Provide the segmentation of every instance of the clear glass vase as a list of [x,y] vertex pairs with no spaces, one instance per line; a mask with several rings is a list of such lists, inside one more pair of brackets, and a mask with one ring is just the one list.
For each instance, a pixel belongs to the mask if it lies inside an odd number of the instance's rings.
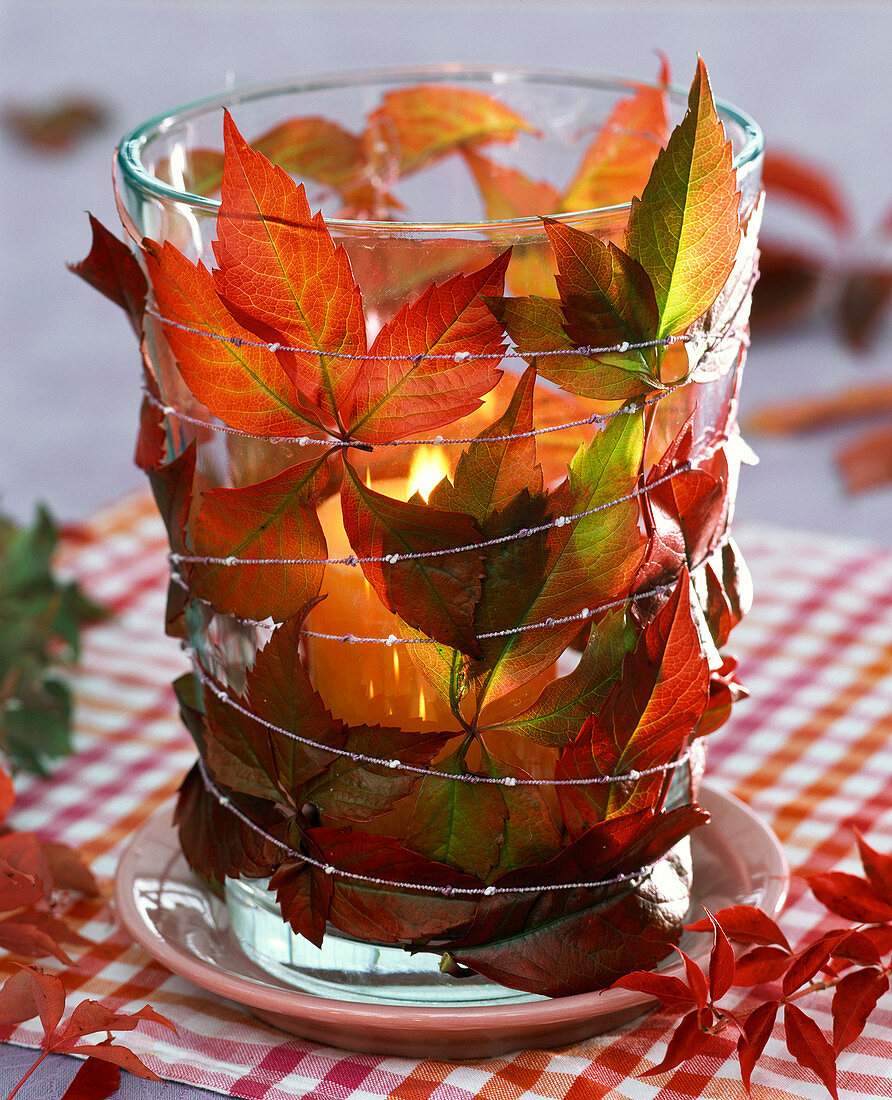
[[[317,602],[283,597],[297,584],[292,553],[273,554],[257,534],[252,554],[228,544],[220,532],[245,521],[258,492],[325,451],[324,432],[305,437],[244,429],[236,393],[229,422],[181,369],[182,341],[202,333],[164,315],[155,287],[144,334],[149,416],[161,416],[166,462],[149,472],[167,519],[171,513],[171,470],[189,454],[195,463],[179,531],[172,536],[173,570],[167,629],[186,640],[197,674],[178,688],[184,718],[196,737],[204,766],[185,787],[180,818],[186,855],[211,881],[224,880],[234,931],[254,961],[312,993],[400,1003],[486,1003],[540,996],[539,990],[462,974],[478,955],[449,948],[464,942],[479,910],[449,888],[443,867],[480,896],[511,867],[502,851],[514,845],[525,868],[541,863],[543,876],[574,835],[559,791],[562,748],[553,736],[529,736],[528,715],[543,693],[572,695],[581,652],[621,605],[631,632],[652,622],[678,579],[664,563],[617,569],[624,582],[532,626],[558,639],[483,697],[458,696],[456,662],[472,662],[465,681],[485,681],[485,662],[445,628],[438,638],[411,621],[414,574],[386,575],[400,554],[363,554],[349,508],[416,506],[413,523],[431,533],[447,511],[442,478],[468,485],[472,442],[485,434],[535,439],[535,456],[517,451],[512,461],[530,464],[526,502],[514,524],[474,526],[485,549],[509,535],[576,522],[535,509],[528,498],[556,496],[574,459],[631,402],[582,392],[546,376],[548,355],[565,347],[565,334],[541,358],[508,348],[500,380],[430,431],[410,417],[400,438],[353,442],[328,462],[328,480],[306,510],[294,510],[295,540],[323,548],[305,558],[325,562]],[[123,216],[136,242],[146,237],[213,271],[222,173],[222,108],[228,109],[245,139],[305,185],[309,203],[345,255],[361,299],[367,343],[393,332],[404,312],[435,285],[458,287],[491,264],[504,265],[504,285],[486,284],[480,300],[556,299],[555,260],[547,226],[534,211],[515,213],[525,201],[563,226],[621,246],[631,210],[627,202],[576,210],[548,209],[549,198],[571,194],[581,155],[624,99],[643,87],[611,78],[449,66],[442,68],[344,74],[232,92],[158,116],[128,134],[119,148],[117,175]],[[702,639],[714,694],[733,691],[708,612],[714,580],[733,577],[732,619],[743,611],[743,565],[727,536],[743,449],[736,430],[736,400],[744,356],[760,192],[761,133],[748,116],[719,103],[736,170],[745,245],[715,308],[722,323],[666,344],[660,398],[638,402],[647,428],[640,462],[626,490],[590,510],[624,508],[652,547],[661,535],[659,509],[644,490],[684,428],[690,433],[685,467],[721,483],[721,506],[709,511],[708,529],[686,531],[694,623]],[[483,93],[526,121],[509,145],[498,132],[412,164],[412,150],[381,105],[422,86],[429,96]],[[462,771],[505,800],[494,814],[500,836],[477,843],[468,819],[446,844],[424,833],[433,782],[447,783],[457,757]],[[360,893],[374,880],[402,877],[369,857],[352,880],[325,849],[337,830],[349,830],[362,852],[393,851],[411,868],[428,859],[438,875],[408,904],[400,890],[379,927]],[[335,893],[327,932],[319,948],[287,925],[267,881],[282,890],[282,865]],[[664,767],[663,810],[695,799],[704,753],[693,732],[685,749]],[[624,872],[582,890],[593,909],[650,886],[661,871]],[[231,285],[221,301],[248,331],[248,344],[283,358],[281,334],[248,321]],[[674,922],[683,919],[690,869],[687,839],[674,846]],[[270,685],[288,660],[293,673],[274,682],[304,692],[286,731]],[[281,761],[287,743],[291,792],[319,791],[319,798],[270,798],[269,775]],[[256,747],[258,722],[269,737],[270,760],[238,755],[239,726]],[[253,595],[257,569],[279,570],[275,607]],[[537,365],[529,425],[519,419],[522,377],[530,361]],[[296,126],[329,123],[312,158],[305,142],[295,156]],[[455,575],[480,606],[490,575]],[[684,113],[686,95],[662,90],[672,123]],[[496,610],[476,633],[507,634]],[[331,775],[312,787],[324,746]],[[526,792],[549,823],[530,827],[531,804]],[[426,755],[403,732],[438,745]],[[446,341],[455,364],[468,353]],[[518,557],[518,586],[531,560]],[[662,138],[638,134],[656,152]],[[389,803],[380,785],[395,776]],[[634,768],[619,775],[634,786]],[[549,839],[537,855],[535,836]]]

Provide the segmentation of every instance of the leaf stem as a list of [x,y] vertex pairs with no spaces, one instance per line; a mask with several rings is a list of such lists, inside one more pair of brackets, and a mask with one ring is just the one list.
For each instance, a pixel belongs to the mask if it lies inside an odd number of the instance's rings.
[[47,1056],[49,1052],[44,1050],[8,1095],[5,1100],[12,1100],[26,1081]]

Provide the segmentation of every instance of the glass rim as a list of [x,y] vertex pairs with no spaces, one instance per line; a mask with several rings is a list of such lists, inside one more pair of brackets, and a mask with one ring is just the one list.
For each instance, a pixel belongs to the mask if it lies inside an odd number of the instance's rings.
[[[116,149],[115,161],[129,185],[146,195],[216,214],[221,200],[197,195],[166,183],[146,170],[140,153],[150,140],[185,120],[210,113],[209,108],[231,108],[245,101],[266,99],[289,92],[308,92],[367,84],[406,83],[420,79],[439,82],[487,79],[496,86],[508,83],[543,83],[605,90],[659,88],[660,84],[600,73],[590,75],[569,70],[451,63],[444,64],[360,69],[314,74],[302,79],[293,78],[238,87],[192,101],[157,114],[127,131]],[[326,218],[326,226],[343,231],[376,230],[390,233],[468,231],[491,229],[528,231],[541,225],[541,215],[478,221],[443,222]],[[744,143],[732,160],[737,172],[756,162],[764,150],[764,134],[750,114],[721,99],[714,100],[720,119],[733,121],[744,134]],[[622,213],[630,208],[631,200],[619,204],[548,214],[557,220],[578,220]],[[687,99],[688,89],[677,85],[668,86],[669,94]]]

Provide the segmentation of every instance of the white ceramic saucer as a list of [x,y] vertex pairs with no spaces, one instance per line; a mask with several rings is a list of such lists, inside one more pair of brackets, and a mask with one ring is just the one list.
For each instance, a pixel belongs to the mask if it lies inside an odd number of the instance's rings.
[[[325,1044],[365,1052],[445,1059],[489,1057],[520,1049],[564,1045],[610,1030],[648,1010],[656,1002],[641,994],[619,989],[532,1002],[474,1007],[420,1007],[371,1004],[322,998],[301,992],[259,969],[241,950],[230,930],[227,909],[191,873],[180,851],[170,803],[155,813],[137,832],[119,862],[115,893],[117,912],[126,930],[155,960],[204,989],[233,1000],[258,1017],[290,1033]],[[701,788],[700,801],[713,817],[692,835],[694,878],[690,919],[700,916],[704,905],[713,910],[732,904],[755,904],[773,916],[783,907],[790,872],[776,836],[745,804],[707,784]],[[709,952],[710,936],[686,933],[681,946],[701,960]],[[681,974],[681,965],[671,964],[661,972]]]

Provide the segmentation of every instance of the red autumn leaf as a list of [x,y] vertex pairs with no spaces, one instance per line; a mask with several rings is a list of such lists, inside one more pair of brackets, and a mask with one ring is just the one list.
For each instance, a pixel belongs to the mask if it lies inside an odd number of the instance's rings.
[[177,458],[147,471],[150,485],[160,515],[165,525],[172,551],[178,553],[187,553],[187,523],[191,509],[197,450],[193,440]]
[[892,478],[892,426],[885,425],[859,433],[856,437],[839,449],[836,455],[836,462],[848,492],[862,492],[887,484]]
[[843,976],[835,988],[831,1008],[833,1020],[833,1049],[838,1053],[852,1043],[862,1032],[880,997],[888,991],[890,983],[888,974],[875,967],[866,967]]
[[686,1008],[698,1005],[698,999],[684,980],[674,976],[644,971],[635,971],[616,980],[609,988],[621,988],[641,992],[656,998],[666,1007],[672,1009]]
[[833,959],[843,959],[864,965],[880,964],[881,958],[876,942],[863,931],[852,929],[832,952]]
[[743,1025],[743,1032],[738,1041],[737,1051],[742,1081],[749,1096],[751,1092],[751,1075],[772,1033],[779,1006],[778,1002],[770,1001],[757,1006],[748,1016]]
[[841,236],[845,236],[852,228],[852,220],[843,196],[836,185],[826,173],[793,154],[774,150],[766,153],[763,164],[762,181],[771,196],[781,195],[807,206],[817,213]]
[[503,330],[484,300],[501,294],[510,252],[506,252],[473,274],[457,274],[440,284],[431,284],[418,298],[403,307],[383,326],[356,376],[352,391],[344,399],[344,422],[351,437],[370,443],[382,443],[445,425],[480,408],[482,396],[495,386],[502,375],[496,366],[504,350]]
[[[716,921],[720,924],[728,938],[735,942],[765,945],[779,945],[789,952],[790,948],[788,940],[775,921],[757,907],[745,905],[734,905],[716,911],[713,915]],[[712,931],[712,924],[709,918],[702,918],[685,926],[689,931],[708,932]]]
[[60,1100],[108,1100],[120,1086],[121,1078],[120,1067],[90,1056],[80,1067]]
[[148,472],[165,462],[167,455],[167,435],[164,417],[156,403],[163,403],[158,385],[152,372],[144,364],[143,375],[143,383],[146,391],[143,396],[140,409],[139,429],[134,454],[134,462],[139,468]]
[[733,986],[749,987],[776,980],[784,974],[790,963],[790,953],[783,948],[771,946],[759,946],[737,958]]
[[383,178],[389,179],[408,175],[447,154],[463,147],[492,142],[510,142],[519,132],[536,133],[527,121],[496,98],[468,88],[435,84],[414,86],[386,93],[381,106],[368,116],[367,130],[363,138],[367,154]]
[[713,946],[710,953],[709,966],[709,988],[710,998],[714,1001],[720,1000],[734,983],[736,963],[734,951],[727,936],[715,916],[707,910],[707,917],[713,925]]
[[335,244],[320,213],[312,217],[303,188],[244,141],[228,113],[224,117],[225,165],[214,252],[219,266],[213,277],[215,289],[234,316],[260,338],[308,350],[283,352],[280,360],[287,374],[306,398],[344,427],[339,415],[359,371],[360,357],[367,349],[362,300],[345,251]]
[[786,998],[813,979],[813,977],[827,965],[833,952],[848,934],[848,929],[829,931],[796,955],[793,959],[783,981],[783,993]]
[[492,514],[502,512],[524,489],[532,496],[541,493],[543,484],[542,468],[537,462],[535,437],[530,434],[533,426],[532,415],[536,372],[534,367],[529,367],[518,381],[506,411],[460,455],[455,469],[454,482],[442,481],[431,491],[427,502],[435,507],[469,514],[479,523],[482,531],[487,535]]
[[733,704],[749,695],[746,688],[738,682],[736,674],[738,662],[735,657],[726,657],[719,669],[710,671],[709,696],[706,708],[696,727],[695,736],[702,737],[717,730],[729,719]]
[[861,862],[868,880],[880,898],[892,904],[892,855],[881,853],[870,846],[860,832],[856,830],[856,838]]
[[[32,921],[7,919],[0,922],[0,947],[14,954],[32,958],[55,957],[67,965],[73,965],[73,961],[59,944],[55,928],[47,929],[41,926],[46,923],[46,918],[38,914]],[[20,917],[26,917],[30,915],[26,910]]]
[[635,195],[640,195],[647,182],[656,156],[668,136],[669,126],[667,87],[671,80],[667,61],[663,57],[659,79],[660,87],[638,86],[631,96],[619,100],[587,149],[562,201],[562,209],[566,211],[582,210],[628,202]]
[[[184,855],[191,868],[208,880],[222,896],[222,885],[226,877],[268,877],[282,859],[282,848],[260,837],[256,830],[245,824],[221,803],[216,795],[208,791],[197,763],[187,775],[180,789],[174,817]],[[281,814],[270,815],[270,803],[223,790],[234,804],[254,821],[268,829],[281,821]]]
[[674,948],[683,961],[688,986],[691,990],[694,996],[696,1004],[700,1008],[706,1007],[710,993],[707,978],[699,964],[680,948]]
[[39,1015],[44,1031],[49,1038],[53,1035],[64,1012],[65,996],[64,986],[59,978],[30,967],[22,967],[11,975],[0,990],[0,1024],[18,1024]]
[[653,284],[660,317],[658,336],[681,333],[712,306],[733,269],[740,238],[738,218],[739,195],[732,165],[732,154],[713,103],[705,66],[700,58],[690,93],[687,113],[659,154],[640,199],[633,200],[626,238],[626,251],[641,265]]
[[[269,890],[275,891],[276,901],[282,911],[283,919],[287,921],[295,933],[303,936],[317,947],[321,947],[327,927],[333,889],[333,877],[314,865],[299,859],[288,859],[278,867],[270,879]],[[321,852],[304,837],[302,842],[314,859],[320,860]]]
[[[558,265],[556,284],[560,295],[566,333],[576,345],[608,346],[626,341],[635,343],[655,338],[659,323],[659,315],[653,287],[646,273],[638,262],[611,242],[606,244],[593,235],[556,221],[546,220],[545,225]],[[654,358],[652,351],[644,349],[627,356],[606,357],[607,364],[623,367],[640,375],[639,388],[644,390],[659,383],[652,373]]]
[[126,1070],[133,1075],[146,1079],[161,1081],[160,1077],[147,1067],[138,1056],[125,1046],[113,1044],[112,1039],[107,1039],[97,1044],[80,1044],[65,1050],[65,1053],[71,1053],[94,1058],[111,1063]]
[[[391,887],[339,875],[334,877],[330,919],[333,925],[355,937],[381,943],[417,940],[441,935],[456,925],[465,925],[472,917],[475,904],[473,898],[441,895]],[[424,883],[433,888],[444,886],[479,888],[480,880],[412,851],[396,837],[369,834],[349,829],[338,830],[319,828],[309,830],[307,835],[324,852],[327,862],[343,871],[399,882]]]
[[814,253],[801,248],[766,240],[759,244],[759,279],[753,291],[751,319],[752,332],[758,335],[793,326],[809,318],[820,304],[822,288],[831,276],[826,261]]
[[395,561],[362,561],[363,573],[385,605],[428,636],[472,655],[481,652],[472,626],[483,574],[483,551],[479,549],[439,553],[479,543],[481,535],[471,515],[444,511],[423,504],[396,500],[367,488],[350,464],[346,463],[347,474],[342,491],[343,522],[352,546],[361,558],[378,558],[429,553],[431,557],[411,557]]
[[288,119],[251,141],[252,148],[290,175],[299,179],[310,179],[340,191],[358,186],[362,181],[365,168],[365,159],[360,138],[333,121],[320,116],[303,116]]
[[[567,892],[553,891],[538,903],[528,901],[520,908],[509,929],[495,939],[484,926],[478,934],[479,945],[451,946],[448,952],[458,963],[511,987],[539,992],[551,996],[566,996],[609,986],[622,975],[642,966],[653,967],[665,956],[669,943],[677,937],[687,904],[688,890],[686,872],[669,856],[659,886],[649,877],[634,891],[622,884],[614,894],[592,904],[592,891]],[[552,861],[525,873],[528,878],[536,871],[536,882],[556,882]],[[518,871],[499,879],[496,885],[507,884],[518,876]],[[580,880],[585,881],[591,869],[586,867]]]
[[200,148],[185,148],[181,146],[179,151],[182,155],[177,157],[175,166],[169,157],[162,158],[155,166],[154,173],[156,177],[180,190],[204,197],[209,197],[219,190],[223,175],[224,163],[223,153],[219,149]]
[[794,1004],[786,1003],[784,1010],[784,1024],[786,1044],[789,1051],[799,1064],[812,1070],[825,1085],[835,1100],[838,1100],[836,1081],[836,1053],[816,1023]]
[[880,956],[883,957],[892,951],[892,924],[885,924],[864,929],[861,933],[872,941]]
[[124,310],[127,314],[138,337],[142,336],[142,324],[147,292],[147,284],[145,276],[129,247],[112,234],[93,216],[89,214],[92,233],[92,244],[89,254],[82,262],[67,265],[69,269]]
[[665,1072],[696,1056],[707,1042],[707,1033],[702,1029],[700,1019],[700,1010],[694,1010],[683,1017],[676,1026],[668,1044],[665,1056],[661,1062],[653,1068],[639,1073],[639,1077],[651,1077]]
[[0,764],[0,825],[4,821],[15,800],[15,791],[11,778],[4,768]]
[[[227,564],[216,562],[193,562],[188,565],[187,576],[196,595],[209,601],[216,610],[256,619],[269,616],[279,623],[292,616],[319,592],[325,567],[321,562],[327,555],[326,540],[314,507],[329,478],[325,455],[295,465],[261,482],[238,488],[216,488],[205,492],[192,539],[196,556],[235,560]],[[306,564],[302,559],[311,559],[315,564]]]
[[839,323],[844,337],[849,347],[858,352],[868,351],[879,334],[892,304],[892,268],[874,266],[861,268],[849,273],[844,282],[839,301]]
[[[560,755],[556,772],[559,778],[582,778],[592,775],[617,775],[669,763],[680,755],[702,713],[707,698],[708,669],[691,613],[688,576],[685,572],[677,583],[673,594],[641,636],[636,650],[626,658],[622,675],[608,695],[598,715],[586,721],[579,734]],[[559,798],[565,822],[574,836],[601,817],[651,804],[667,786],[666,773],[658,773],[635,780],[585,787],[560,787]]]
[[299,394],[291,365],[267,348],[258,346],[258,337],[235,320],[218,297],[210,272],[200,263],[193,264],[168,242],[161,245],[145,240],[144,256],[159,313],[165,318],[164,332],[186,386],[209,411],[230,427],[257,435],[293,438],[318,435],[323,416]]
[[892,921],[892,903],[877,893],[872,884],[857,876],[842,872],[807,874],[803,876],[817,899],[833,913],[848,920],[868,923]]

